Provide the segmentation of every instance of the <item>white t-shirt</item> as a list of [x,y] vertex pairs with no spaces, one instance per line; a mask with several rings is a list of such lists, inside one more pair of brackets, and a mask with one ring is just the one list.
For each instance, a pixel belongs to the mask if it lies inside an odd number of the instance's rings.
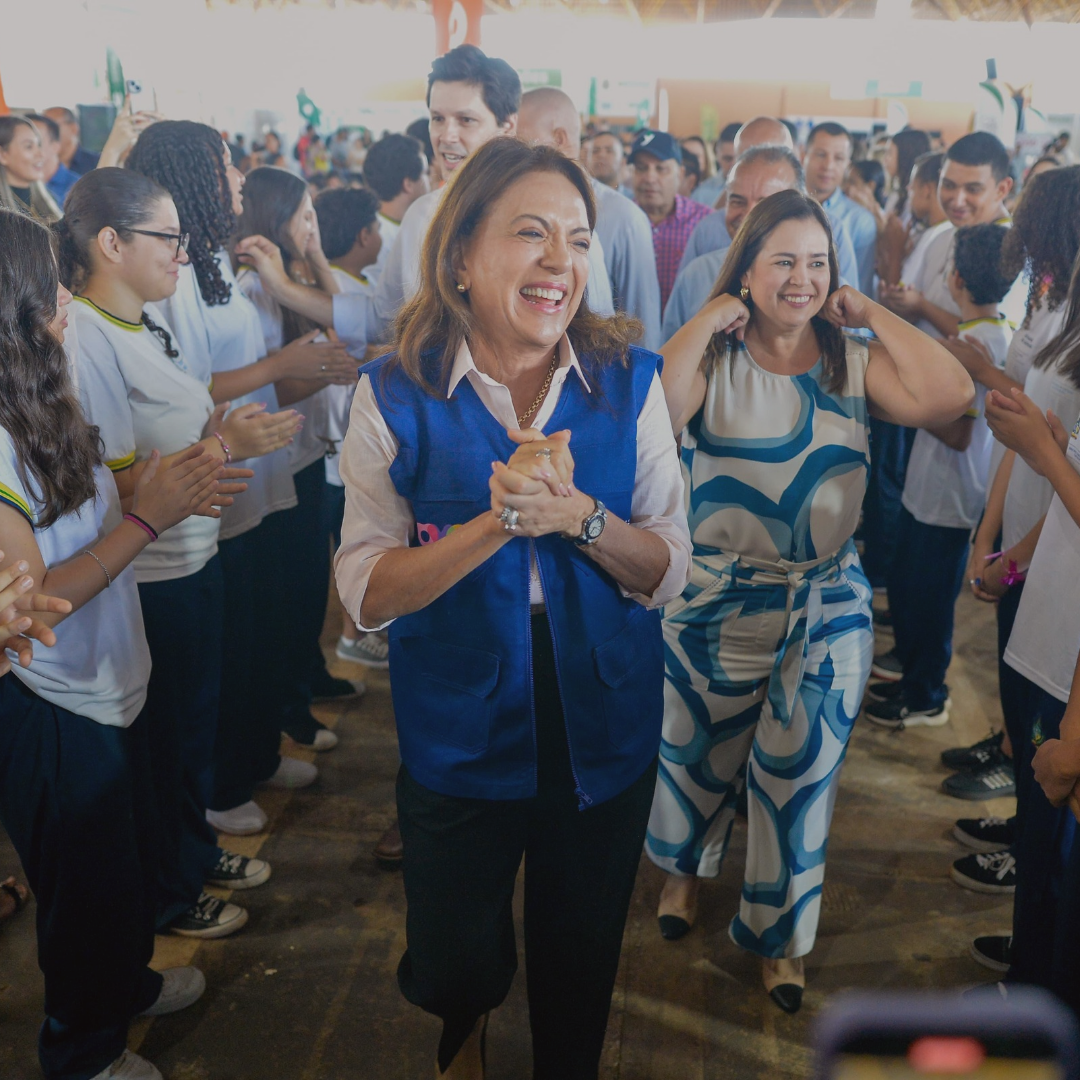
[[931,244],[943,233],[948,232],[954,228],[952,224],[947,219],[935,225],[924,229],[917,238],[911,251],[905,259],[902,266],[900,280],[902,284],[910,284],[921,279],[927,252]]
[[379,221],[382,243],[376,263],[365,271],[365,276],[371,284],[377,281],[382,272],[401,227],[401,222],[393,219],[384,214],[380,211],[377,216]]
[[[107,726],[129,727],[144,706],[151,664],[134,572],[130,566],[114,576],[113,584],[61,622],[56,631],[57,643],[51,649],[36,643],[29,669],[13,663],[12,673],[38,696],[73,713]],[[94,471],[99,496],[43,530],[35,525],[42,508],[18,463],[13,441],[5,430],[0,427],[0,501],[23,515],[34,529],[35,538],[46,568],[51,568],[92,547],[122,521],[119,497],[110,471],[101,465]],[[82,556],[90,569],[101,572],[89,556]]]
[[[80,396],[88,420],[99,427],[106,463],[115,473],[149,457],[154,448],[166,457],[198,442],[214,406],[206,384],[189,372],[183,356],[168,358],[162,339],[142,324],[128,324],[100,311],[89,302],[77,297],[68,316],[78,327],[79,352],[78,359]],[[199,572],[216,553],[219,524],[216,518],[192,516],[162,534],[157,542],[148,545],[133,563],[138,583],[179,579]],[[171,334],[171,327],[156,318],[157,311],[149,317]]]
[[[1003,511],[1002,548],[1007,550],[1022,540],[1047,512],[1053,495],[1053,488],[1049,481],[1035,472],[1018,454],[1013,465]],[[1025,380],[1024,391],[1044,414],[1049,407],[1064,423],[1080,414],[1080,389],[1059,372],[1056,363],[1048,368],[1031,367]]]
[[[1062,702],[1068,702],[1080,644],[1080,530],[1055,493],[1052,498],[1027,577],[1016,619],[1004,657],[1010,666]],[[1073,469],[1080,473],[1080,423],[1079,419],[1072,429],[1066,456]]]
[[[993,436],[985,420],[984,407],[986,388],[976,383],[976,401],[966,415],[973,419],[971,441],[966,450],[958,452],[926,430],[916,432],[907,470],[902,503],[917,521],[930,526],[971,529],[977,524],[985,505]],[[986,318],[960,324],[959,338],[980,341],[986,346],[998,367],[1003,367],[1013,333],[1007,319],[1003,316],[996,319]]]
[[[288,448],[290,471],[293,476],[314,463],[326,454],[329,444],[329,402],[328,387],[324,387],[311,396],[289,406],[303,415],[306,420],[301,431]],[[277,352],[284,346],[283,329],[283,312],[278,302],[263,289],[258,274],[249,268],[242,268],[237,278],[240,289],[257,309],[267,352]]]
[[[348,420],[356,388],[355,384],[348,386],[332,385],[326,389],[329,397],[328,434],[331,444],[325,459],[326,477],[327,482],[337,487],[344,487],[339,470],[341,448],[348,426]],[[333,266],[332,271],[342,294],[373,293],[373,283],[367,276],[366,270],[363,278],[358,278],[346,270]],[[354,344],[349,351],[358,361],[362,361],[366,348]],[[383,229],[388,220],[383,218]]]
[[[248,366],[267,355],[258,313],[253,305],[238,287],[227,255],[222,250],[217,257],[223,279],[233,287],[229,303],[211,306],[203,299],[193,267],[189,264],[181,267],[177,290],[172,297],[147,307],[155,321],[161,322],[153,312],[157,310],[172,329],[185,360],[196,378],[211,385],[213,374]],[[225,541],[255,528],[268,514],[297,505],[287,447],[271,454],[233,462],[236,466],[254,470],[255,476],[247,481],[247,491],[236,497],[233,505],[224,509],[220,523],[220,538]],[[265,403],[267,413],[280,411],[273,383],[232,401],[233,408],[252,403]]]

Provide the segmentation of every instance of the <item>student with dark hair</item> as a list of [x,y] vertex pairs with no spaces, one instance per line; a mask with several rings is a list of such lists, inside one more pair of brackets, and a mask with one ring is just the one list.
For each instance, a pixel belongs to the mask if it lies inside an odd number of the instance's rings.
[[380,199],[379,215],[382,244],[377,272],[381,272],[389,252],[395,241],[405,214],[411,205],[430,190],[429,162],[420,144],[410,135],[388,134],[370,147],[364,160],[363,173],[364,182]]
[[931,151],[931,141],[927,132],[916,129],[906,128],[891,137],[883,162],[887,177],[888,195],[886,202],[886,210],[904,220],[910,216],[908,199],[912,169],[918,159]]
[[[888,597],[895,638],[894,654],[904,671],[900,682],[875,682],[868,689],[867,719],[892,730],[921,725],[942,726],[949,718],[948,690],[944,681],[951,657],[954,611],[962,583],[971,533],[983,516],[993,440],[982,413],[987,388],[978,384],[974,405],[962,416],[944,425],[917,431],[906,472],[893,561],[888,578]],[[950,289],[961,314],[960,337],[981,342],[996,366],[1004,367],[1013,332],[999,307],[1014,279],[1002,269],[1002,248],[1009,230],[993,224],[964,227],[956,232]]]
[[434,165],[435,154],[430,135],[428,118],[419,118],[409,124],[405,131],[406,135],[415,139],[420,143],[430,168]]
[[[869,203],[878,211],[884,214],[886,198],[886,175],[882,163],[872,158],[851,162],[844,184],[845,193],[859,201],[858,192],[865,193],[866,198],[861,204],[870,209]],[[857,189],[854,194],[852,188]]]
[[844,193],[842,184],[853,157],[853,140],[848,130],[838,123],[826,122],[816,126],[809,132],[803,158],[808,192],[821,202],[831,220],[842,222],[851,237],[858,265],[859,288],[866,295],[873,295],[876,269],[877,223],[872,214]]
[[[294,413],[269,414],[253,403],[226,413],[227,403],[215,407],[205,380],[194,375],[163,316],[147,306],[174,293],[190,239],[180,231],[177,210],[168,193],[150,178],[127,170],[100,167],[79,180],[68,196],[66,217],[55,227],[60,239],[60,273],[77,295],[71,312],[78,333],[77,374],[84,410],[101,434],[106,465],[112,470],[121,499],[130,498],[154,450],[163,453],[166,464],[195,444],[224,462],[228,479],[252,477],[251,471],[233,466],[231,461],[269,454],[291,440],[298,423]],[[162,534],[135,562],[135,573],[153,666],[147,690],[146,718],[160,830],[161,873],[156,925],[160,930],[204,938],[224,936],[243,927],[247,912],[203,892],[204,883],[233,885],[219,869],[227,859],[205,817],[212,779],[222,660],[223,583],[217,551],[219,511],[191,518]]]
[[62,207],[67,194],[70,189],[78,179],[78,175],[60,161],[60,127],[52,118],[39,114],[27,114],[26,118],[33,123],[40,136],[44,155],[43,180],[58,207]]
[[198,446],[165,460],[154,449],[128,493],[129,513],[124,513],[114,480],[102,463],[101,440],[81,411],[63,346],[71,294],[58,280],[50,233],[26,216],[0,209],[0,548],[55,601],[42,596],[35,605],[42,627],[32,632],[50,647],[30,657],[16,641],[3,642],[24,654],[0,684],[0,820],[18,853],[37,902],[38,961],[45,979],[45,1020],[40,1032],[39,1057],[46,1080],[162,1080],[156,1067],[125,1049],[129,1024],[137,1014],[161,1015],[192,1005],[206,987],[202,974],[191,966],[152,972],[160,847],[155,825],[155,796],[148,746],[152,718],[145,706],[150,663],[133,563],[197,511],[208,512],[222,476],[221,458]]

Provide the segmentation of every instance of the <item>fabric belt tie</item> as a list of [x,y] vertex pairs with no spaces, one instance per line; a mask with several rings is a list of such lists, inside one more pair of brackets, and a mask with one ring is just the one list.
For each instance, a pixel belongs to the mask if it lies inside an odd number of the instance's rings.
[[778,647],[768,684],[767,696],[774,715],[784,728],[790,724],[796,696],[804,675],[808,652],[807,604],[814,584],[839,575],[844,560],[854,552],[854,543],[849,540],[838,552],[821,559],[799,563],[782,560],[771,562],[721,552],[705,556],[697,555],[695,560],[743,585],[770,587],[782,586],[786,589],[785,633]]

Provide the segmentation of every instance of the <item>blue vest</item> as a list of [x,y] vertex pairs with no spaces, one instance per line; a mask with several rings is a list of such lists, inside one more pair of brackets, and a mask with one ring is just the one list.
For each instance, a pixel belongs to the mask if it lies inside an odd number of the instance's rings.
[[[516,538],[424,609],[396,620],[389,629],[391,686],[402,760],[415,781],[435,791],[458,797],[509,800],[535,796],[537,781],[529,590],[529,539]],[[663,649],[659,614],[623,597],[615,580],[574,544],[556,535],[534,540],[555,651],[559,687],[580,808],[612,798],[638,779],[658,753],[663,709]],[[417,525],[411,546],[437,541],[448,529],[491,511],[489,481],[492,460],[508,460],[516,447],[464,377],[450,398],[428,394],[385,356],[366,365],[378,406],[400,449],[389,473],[396,489],[410,504]],[[628,366],[582,363],[593,391],[588,392],[574,372],[567,377],[547,431],[570,429],[576,488],[600,499],[612,515],[629,519],[636,472],[637,420],[657,369],[657,356],[631,347]]]

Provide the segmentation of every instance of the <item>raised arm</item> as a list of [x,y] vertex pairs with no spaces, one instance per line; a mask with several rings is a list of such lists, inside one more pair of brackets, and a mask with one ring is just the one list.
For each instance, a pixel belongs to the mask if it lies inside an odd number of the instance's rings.
[[871,329],[879,341],[870,343],[870,359],[866,374],[866,392],[872,411],[883,418],[905,426],[920,427],[939,427],[960,417],[973,404],[975,393],[973,382],[961,364],[936,341],[901,318],[850,287],[843,286],[830,296],[822,314],[837,326]]

